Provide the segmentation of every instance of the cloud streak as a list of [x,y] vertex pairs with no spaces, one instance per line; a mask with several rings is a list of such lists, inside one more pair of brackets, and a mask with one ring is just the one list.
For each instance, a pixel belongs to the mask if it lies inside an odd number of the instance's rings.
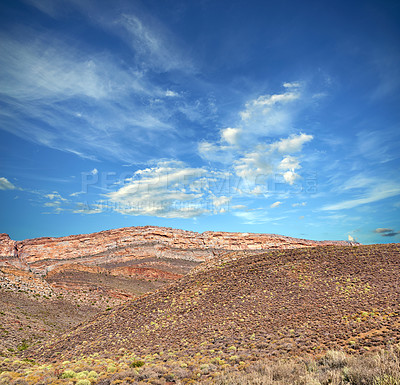
[[17,189],[17,187],[9,181],[8,180],[8,179],[4,177],[0,177],[0,190],[13,190]]
[[[190,62],[183,58],[179,48],[174,42],[174,37],[159,24],[149,18],[117,13],[105,18],[92,8],[92,21],[118,39],[130,41],[132,61],[126,62],[115,54],[112,47],[98,52],[83,40],[70,45],[64,35],[40,32],[26,27],[18,27],[12,37],[3,33],[0,37],[0,48],[2,52],[0,59],[0,102],[5,106],[0,113],[1,128],[24,139],[55,149],[74,154],[84,159],[124,161],[132,164],[139,158],[143,161],[150,160],[155,148],[162,157],[168,157],[175,151],[164,145],[165,141],[173,141],[183,149],[186,134],[178,130],[177,114],[196,120],[201,116],[209,116],[207,102],[180,98],[168,80],[172,71],[188,72]],[[39,4],[35,1],[31,4],[54,17],[59,17],[60,4]],[[154,76],[160,72],[170,86],[160,86],[160,82]],[[70,3],[71,7],[79,9],[83,16],[89,4],[82,5]]]
[[345,190],[352,189],[358,189],[362,188],[364,191],[360,193],[357,193],[358,197],[323,206],[321,210],[328,211],[333,211],[351,209],[363,205],[380,201],[395,196],[400,195],[400,185],[394,182],[376,179],[370,179],[362,177],[356,177],[356,178],[349,180],[347,185],[345,186]]

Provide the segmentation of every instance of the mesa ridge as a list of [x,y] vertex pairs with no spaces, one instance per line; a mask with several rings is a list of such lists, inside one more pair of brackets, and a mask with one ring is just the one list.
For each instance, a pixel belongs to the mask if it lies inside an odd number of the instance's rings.
[[257,252],[273,249],[289,249],[301,247],[312,247],[322,245],[350,245],[355,243],[346,241],[315,241],[272,234],[239,233],[206,231],[202,233],[162,227],[150,226],[130,227],[108,230],[90,234],[72,235],[58,238],[44,237],[13,242],[7,234],[0,234],[0,266],[11,266],[31,271],[42,275],[63,264],[78,263],[82,265],[104,267],[111,264],[118,267],[126,265],[131,261],[146,258],[182,259],[194,262],[202,262],[231,251],[250,250]]

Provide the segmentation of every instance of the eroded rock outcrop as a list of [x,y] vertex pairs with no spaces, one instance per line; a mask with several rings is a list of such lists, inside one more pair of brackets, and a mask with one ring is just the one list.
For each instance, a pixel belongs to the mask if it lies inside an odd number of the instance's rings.
[[18,252],[18,242],[11,239],[8,234],[2,233],[0,235],[0,267],[15,267],[19,269],[25,270],[29,270],[28,264],[26,262],[23,257],[20,256]]
[[61,265],[75,263],[88,266],[106,266],[121,267],[128,266],[130,261],[152,258],[180,259],[197,262],[209,260],[231,251],[246,250],[260,251],[274,249],[287,249],[331,244],[348,245],[347,241],[325,241],[321,242],[294,238],[271,234],[213,232],[209,231],[202,233],[160,227],[147,226],[143,227],[132,227],[109,230],[91,234],[73,235],[65,237],[55,238],[44,237],[15,242],[6,234],[0,234],[0,264],[8,265],[31,270],[37,273],[44,274]]

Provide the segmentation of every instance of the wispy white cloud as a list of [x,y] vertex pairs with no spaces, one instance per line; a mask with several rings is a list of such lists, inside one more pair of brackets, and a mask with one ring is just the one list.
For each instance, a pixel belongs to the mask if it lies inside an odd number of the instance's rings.
[[229,204],[229,203],[232,199],[232,197],[222,196],[218,196],[220,197],[213,197],[212,201],[213,201],[214,206],[218,207],[223,206]]
[[178,93],[171,90],[167,90],[165,93],[165,96],[170,97],[178,97],[179,95]]
[[233,212],[233,215],[237,217],[243,221],[243,224],[252,225],[277,222],[287,218],[285,216],[279,217],[271,217],[266,210],[259,208],[261,209],[249,209],[245,211],[239,211]]
[[391,232],[394,230],[390,228],[378,228],[373,231],[376,233],[380,233],[378,234],[384,233]]
[[283,85],[285,88],[294,88],[299,89],[297,88],[301,87],[301,83],[299,82],[287,82],[283,83]]
[[0,177],[0,190],[14,190],[18,188],[6,178],[4,177]]
[[55,202],[56,201],[66,201],[66,199],[61,196],[57,191],[54,191],[54,192],[46,194],[44,194],[44,197],[50,199],[50,200]]
[[[169,38],[170,32],[158,22],[147,17],[140,18],[136,15],[132,14],[122,14],[119,19],[108,25],[112,31],[117,32],[132,48],[140,56],[147,67],[152,68],[161,69],[164,71],[168,71],[176,69],[188,71],[193,70],[193,64],[185,56],[179,47],[174,43],[174,39]],[[120,33],[118,26],[123,28]]]
[[202,141],[198,143],[198,150],[199,154],[203,159],[214,162],[224,163],[228,165],[232,163],[235,157],[235,153],[230,146],[226,146],[213,143],[206,141]]
[[[24,33],[24,40],[20,40],[3,35],[0,39],[0,48],[2,52],[0,59],[1,74],[0,81],[1,90],[0,101],[7,107],[0,112],[1,128],[14,134],[45,146],[76,154],[81,157],[90,159],[107,158],[133,161],[139,154],[143,158],[148,157],[149,147],[159,146],[159,151],[167,155],[167,148],[161,145],[164,141],[177,136],[177,132],[170,119],[175,112],[166,106],[164,100],[171,98],[142,72],[124,67],[123,63],[117,63],[110,53],[93,54],[67,46],[63,41],[56,37],[32,33],[27,29]],[[155,97],[161,98],[161,104],[153,105],[149,101]],[[148,100],[148,105],[143,105],[143,100]]]
[[[3,53],[0,59],[2,69],[7,75],[2,81],[2,92],[8,96],[19,100],[30,101],[38,101],[49,97],[63,100],[71,97],[82,96],[97,99],[114,96],[122,91],[126,94],[128,89],[144,93],[149,91],[141,83],[141,77],[139,73],[129,73],[118,68],[108,56],[92,56],[73,49],[54,37],[38,35],[34,33],[35,39],[27,38],[23,40],[12,39],[6,36],[1,36],[0,46]],[[30,30],[26,29],[25,34],[33,34]]]
[[277,201],[273,203],[269,206],[272,208],[274,208],[279,206],[283,203],[279,201]]
[[265,210],[249,210],[245,211],[239,211],[233,212],[233,215],[239,218],[243,221],[244,224],[250,224],[250,225],[266,223],[271,221],[271,220],[268,214]]
[[301,151],[304,144],[311,140],[313,136],[302,133],[297,135],[293,134],[269,144],[267,140],[280,135],[285,135],[292,129],[291,122],[295,114],[292,103],[301,97],[300,83],[284,83],[285,92],[271,95],[262,95],[245,103],[245,109],[239,112],[239,121],[236,127],[222,128],[219,133],[220,137],[217,142],[201,141],[198,148],[200,156],[207,160],[225,163],[235,162],[238,175],[245,176],[245,174],[253,176],[257,174],[270,174],[272,170],[270,158],[272,152],[277,152],[286,155]]
[[380,201],[395,196],[400,195],[400,184],[397,183],[376,178],[367,178],[361,175],[349,180],[344,189],[362,189],[362,191],[357,192],[356,197],[336,203],[323,206],[321,210],[330,211],[349,209],[363,205]]
[[357,133],[357,139],[353,151],[355,152],[354,156],[359,156],[373,163],[382,164],[398,159],[400,156],[397,150],[399,141],[399,130],[397,126],[393,128],[387,128],[384,130],[363,130]]
[[71,203],[68,199],[64,198],[58,191],[54,191],[50,193],[44,193],[37,191],[32,190],[28,192],[35,196],[35,200],[44,207],[52,210],[50,211],[43,212],[43,214],[59,214],[63,212],[70,211],[70,207]]
[[283,154],[292,154],[298,152],[302,150],[304,144],[312,140],[313,136],[302,133],[297,135],[293,134],[288,137],[289,138],[284,138],[272,144],[271,145],[271,150],[275,150]]
[[35,7],[41,11],[42,12],[53,18],[56,18],[65,11],[65,9],[68,3],[66,0],[62,4],[61,1],[53,0],[23,0],[27,3]]
[[295,111],[294,102],[300,99],[301,95],[300,89],[296,87],[280,94],[263,95],[246,103],[245,109],[240,112],[241,124],[247,135],[267,136],[278,135],[287,133],[291,129]]
[[283,158],[279,164],[278,167],[279,170],[295,170],[301,168],[300,163],[298,158],[291,156],[287,156]]
[[234,167],[236,174],[242,178],[247,180],[251,180],[255,183],[256,179],[263,179],[273,173],[274,169],[270,153],[267,146],[263,146],[259,145],[254,151],[246,153],[235,161],[235,165]]
[[299,207],[306,206],[307,203],[305,202],[299,202],[301,203],[296,203],[292,204],[292,207]]
[[68,11],[80,12],[82,17],[86,17],[90,14],[90,22],[121,39],[137,58],[137,66],[145,70],[149,69],[163,72],[173,70],[180,70],[186,72],[190,72],[195,68],[192,62],[185,54],[185,49],[181,47],[182,41],[177,42],[178,37],[170,32],[165,24],[155,18],[142,7],[133,4],[129,7],[124,6],[122,7],[118,6],[105,8],[97,2],[71,0],[65,1],[55,0],[51,1],[25,0],[26,1],[48,15],[55,18],[63,18]]
[[75,214],[83,214],[87,215],[96,214],[102,213],[105,210],[106,206],[100,203],[94,203],[90,204],[81,202],[77,202],[74,206],[74,208],[70,211]]

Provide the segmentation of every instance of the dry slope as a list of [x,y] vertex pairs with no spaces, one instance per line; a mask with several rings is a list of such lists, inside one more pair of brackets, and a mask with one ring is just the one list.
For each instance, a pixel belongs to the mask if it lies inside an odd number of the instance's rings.
[[247,353],[274,356],[321,352],[331,348],[342,347],[349,351],[361,351],[400,341],[400,244],[348,247],[334,246],[272,251],[225,262],[187,276],[151,294],[143,296],[95,317],[59,338],[50,340],[38,350],[25,352],[27,356],[43,360],[62,360],[102,351],[111,357],[123,348],[140,355],[170,351],[178,355],[192,355],[199,351],[209,356],[234,350],[240,351],[242,356]]

